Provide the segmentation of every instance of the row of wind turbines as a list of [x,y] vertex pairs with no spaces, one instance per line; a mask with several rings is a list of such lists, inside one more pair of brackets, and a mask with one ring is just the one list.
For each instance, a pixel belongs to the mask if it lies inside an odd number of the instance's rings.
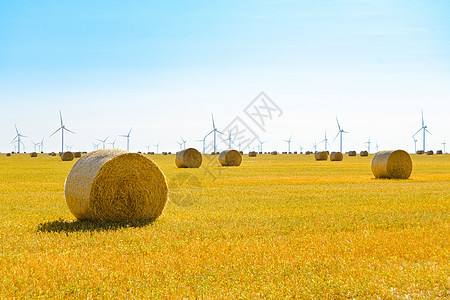
[[[206,150],[206,140],[212,133],[213,139],[213,151],[217,153],[217,135],[226,136],[226,139],[222,139],[223,142],[227,142],[229,150],[233,148],[233,145],[238,147],[241,152],[241,144],[236,145],[233,141],[233,138],[230,130],[228,136],[224,133],[218,130],[215,124],[214,117],[212,114],[212,130],[205,135],[202,139],[195,141],[202,142],[204,154]],[[60,127],[48,137],[50,138],[60,131],[61,133],[61,152],[64,152],[64,146],[68,152],[72,147],[64,144],[64,133],[67,132],[72,134],[76,133],[69,129],[64,124],[61,111],[59,111],[60,121]],[[414,142],[415,152],[417,152],[417,142],[416,135],[422,131],[423,137],[423,149],[425,152],[426,146],[425,140],[426,136],[426,133],[431,134],[424,122],[423,113],[422,109],[422,126],[417,132],[412,135]],[[349,132],[344,130],[336,117],[338,131],[332,142],[334,142],[339,136],[339,147],[341,154],[343,151],[343,134],[348,134]],[[16,135],[11,143],[18,144],[14,146],[20,154],[21,144],[24,148],[25,146],[21,138],[27,138],[27,136],[21,134],[15,124]],[[107,143],[109,136],[104,139],[97,139],[98,143],[92,143],[96,151],[102,143],[103,149],[106,149],[106,144],[110,144],[114,150],[117,139],[112,142]],[[44,151],[44,137],[40,142],[36,143],[32,141],[34,145],[34,152],[37,147],[39,152]],[[127,149],[129,152],[132,127],[127,134],[119,135],[117,136],[127,138]],[[327,151],[327,147],[331,145],[328,141],[326,130],[325,132],[324,139],[319,144],[319,145],[323,143],[325,152]],[[181,150],[185,149],[187,140],[181,137],[181,141],[176,143],[178,144]],[[268,141],[261,141],[258,137],[258,152],[263,152],[263,144]],[[288,140],[281,140],[287,143],[288,153],[291,153],[291,148],[292,136]],[[369,137],[368,141],[364,142],[367,146],[368,152],[370,153],[371,138]],[[152,145],[156,147],[156,153],[159,153],[159,143]],[[314,151],[317,151],[317,143],[314,141]],[[300,144],[300,153],[303,153],[303,148]],[[444,148],[444,154],[446,142],[445,141],[442,144]],[[378,144],[376,141],[376,150],[378,153]],[[148,152],[150,152],[150,144],[147,147]],[[247,150],[251,151],[251,147],[249,145]]]

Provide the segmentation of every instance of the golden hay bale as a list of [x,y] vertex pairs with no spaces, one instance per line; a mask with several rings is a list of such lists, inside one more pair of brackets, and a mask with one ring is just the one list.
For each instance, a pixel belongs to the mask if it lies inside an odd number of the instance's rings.
[[277,151],[273,151],[272,150],[271,155],[277,155],[279,153]]
[[80,158],[81,156],[81,152],[75,152],[74,155],[75,158]]
[[431,150],[429,151],[427,151],[426,154],[428,155],[432,155],[435,153]]
[[145,219],[155,219],[161,215],[168,198],[168,187],[165,176],[157,165],[149,158],[143,155],[122,150],[97,150],[82,157],[75,163],[66,180],[65,187],[65,196],[67,204],[70,210],[77,219],[109,220],[111,221]]
[[361,151],[360,154],[361,157],[367,157],[368,155],[368,151]]
[[6,156],[9,157],[11,156],[11,153],[6,153]]
[[442,154],[443,154],[443,151],[441,150],[437,150],[436,153],[437,155]]
[[74,154],[72,152],[68,151],[67,152],[63,152],[61,155],[61,159],[64,161],[72,161],[74,158]]
[[408,179],[412,171],[412,161],[410,155],[405,151],[401,150],[381,151],[377,153],[372,160],[371,167],[373,175],[377,178]]
[[162,155],[167,155],[167,152],[162,152]]
[[56,154],[57,153],[53,152],[48,155],[52,156],[56,156]]
[[415,153],[420,155],[425,153],[424,152],[423,150],[419,150]]
[[248,155],[250,157],[256,157],[257,156],[257,152],[253,151],[250,151]]
[[330,161],[342,161],[343,159],[343,154],[340,152],[331,152],[330,157]]
[[178,168],[198,168],[201,166],[202,162],[202,157],[201,153],[197,150],[193,148],[190,148],[177,152],[175,160],[175,163]]
[[356,156],[356,151],[349,151],[348,154],[350,156]]
[[219,163],[223,166],[238,166],[241,164],[242,160],[242,156],[238,151],[234,150],[223,150],[219,155]]
[[328,153],[325,151],[319,151],[321,152],[316,152],[315,155],[315,160],[318,161],[323,161],[328,159]]
[[31,155],[29,156],[33,157],[37,157],[39,155],[35,152],[33,152],[29,154]]

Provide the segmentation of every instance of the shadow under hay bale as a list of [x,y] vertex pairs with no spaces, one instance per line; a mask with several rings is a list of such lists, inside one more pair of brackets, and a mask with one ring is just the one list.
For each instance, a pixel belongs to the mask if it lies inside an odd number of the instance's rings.
[[146,156],[121,150],[99,150],[86,154],[75,163],[66,180],[64,192],[67,204],[73,215],[78,219],[118,221],[145,219],[155,219],[162,213],[168,198],[168,187],[164,174],[152,160]]
[[74,158],[74,154],[72,152],[68,151],[69,152],[65,152],[61,154],[61,157],[62,161],[72,161]]
[[238,151],[234,150],[223,150],[219,155],[219,162],[221,166],[238,166],[241,164],[242,160],[242,156]]
[[341,152],[331,152],[330,157],[330,161],[341,161],[343,160],[343,156]]
[[56,221],[44,222],[39,224],[37,230],[39,232],[65,232],[66,234],[76,232],[108,231],[112,231],[124,228],[137,228],[144,227],[150,224],[155,220],[151,219],[147,219],[128,221],[105,221],[85,220],[67,221],[60,219]]
[[402,179],[406,179],[409,178],[412,171],[412,161],[410,155],[406,151],[402,150],[381,151],[376,154],[372,160],[371,167],[373,175],[377,178]]
[[315,160],[318,161],[326,161],[328,158],[328,153],[326,151],[322,151],[320,152],[316,152],[315,155]]
[[200,152],[194,148],[189,148],[184,150],[177,152],[175,160],[175,163],[178,168],[198,168],[201,166],[202,162],[202,156]]

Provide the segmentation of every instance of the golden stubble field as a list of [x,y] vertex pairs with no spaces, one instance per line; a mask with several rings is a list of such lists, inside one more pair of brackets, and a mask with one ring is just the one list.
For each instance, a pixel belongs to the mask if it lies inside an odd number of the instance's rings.
[[[412,156],[414,167],[409,180],[375,180],[369,167],[372,157],[345,157],[343,162],[315,162],[313,156],[299,155],[260,155],[254,159],[244,155],[243,163],[239,168],[210,167],[208,172],[204,169],[181,170],[176,168],[173,155],[156,155],[150,156],[173,182],[178,182],[162,216],[154,222],[117,223],[97,224],[90,222],[75,222],[64,200],[64,182],[74,162],[63,162],[57,157],[42,155],[36,158],[23,154],[8,157],[0,155],[0,298],[159,298],[319,298],[381,298],[385,299],[449,297],[449,251],[450,155]],[[187,190],[183,178],[195,184],[193,191]],[[181,199],[180,194],[192,197]],[[219,176],[213,180],[211,173]]]

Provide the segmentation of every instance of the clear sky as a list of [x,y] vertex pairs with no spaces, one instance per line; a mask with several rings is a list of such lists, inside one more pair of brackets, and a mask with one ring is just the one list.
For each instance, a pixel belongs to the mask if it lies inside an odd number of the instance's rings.
[[[421,126],[421,108],[424,112],[425,122],[432,134],[427,136],[427,148],[438,150],[445,139],[450,142],[450,1],[407,0],[247,1],[12,1],[0,0],[0,152],[15,150],[11,142],[15,135],[14,122],[27,138],[24,142],[28,152],[33,150],[32,141],[44,140],[46,151],[60,151],[60,135],[49,137],[59,126],[59,110],[62,110],[65,125],[77,134],[67,136],[66,142],[76,150],[93,150],[92,143],[107,137],[121,148],[126,147],[126,140],[117,135],[126,134],[132,126],[131,151],[147,151],[147,145],[160,144],[160,151],[177,151],[180,137],[188,139],[187,146],[201,149],[201,142],[195,142],[211,130],[211,112],[220,131],[238,116],[245,116],[244,109],[262,90],[282,109],[283,114],[268,122],[264,132],[256,132],[265,143],[264,150],[286,151],[287,145],[282,140],[292,137],[291,150],[313,149],[314,140],[320,143],[326,130],[331,143],[337,132],[336,116],[348,134],[344,135],[344,150],[362,150],[369,137],[383,149],[403,149],[414,152],[413,135]],[[340,146],[337,140],[327,149],[336,150]]]

